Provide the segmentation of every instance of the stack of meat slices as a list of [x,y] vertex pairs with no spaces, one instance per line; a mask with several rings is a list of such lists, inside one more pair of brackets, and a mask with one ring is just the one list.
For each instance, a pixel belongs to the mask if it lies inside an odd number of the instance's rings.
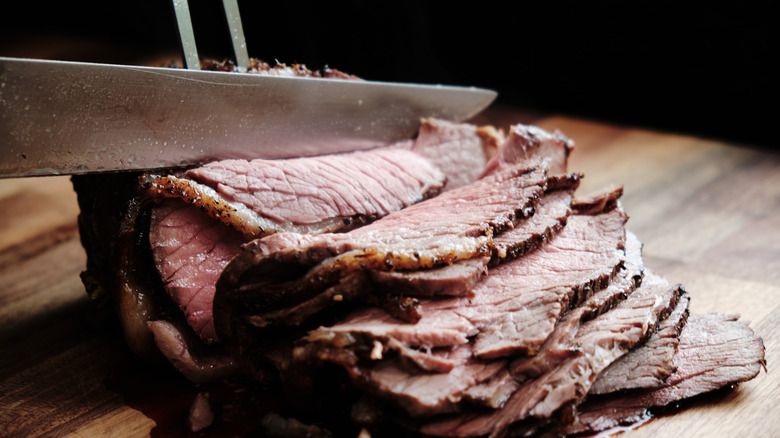
[[193,382],[213,381],[236,373],[235,363],[217,339],[211,314],[216,279],[242,244],[257,238],[284,232],[304,235],[349,230],[433,196],[445,189],[453,189],[475,179],[486,165],[490,151],[496,151],[500,138],[496,130],[437,120],[423,120],[418,137],[383,149],[339,155],[283,160],[227,160],[168,175],[122,173],[72,177],[81,210],[79,221],[81,238],[88,255],[87,269],[81,276],[90,295],[98,301],[114,302],[130,349],[142,356],[156,361],[162,356]]
[[[112,290],[130,343],[139,352],[160,351],[178,369],[195,382],[220,379],[238,372],[266,383],[280,383],[289,401],[288,413],[349,434],[451,436],[562,435],[591,432],[641,420],[651,408],[755,377],[764,361],[763,341],[733,315],[689,315],[685,290],[644,267],[639,239],[625,228],[627,217],[620,204],[620,186],[584,196],[575,195],[581,175],[567,172],[567,159],[573,143],[562,135],[518,124],[505,136],[492,129],[432,120],[423,122],[418,138],[382,150],[300,160],[216,163],[178,175],[141,177],[142,188],[126,196],[118,225],[104,229],[90,225],[104,216],[102,187],[84,177],[74,178],[82,209],[82,238],[90,256],[84,282],[96,295],[109,284],[101,273],[111,269],[121,277]],[[111,233],[121,236],[107,244],[104,239]]]

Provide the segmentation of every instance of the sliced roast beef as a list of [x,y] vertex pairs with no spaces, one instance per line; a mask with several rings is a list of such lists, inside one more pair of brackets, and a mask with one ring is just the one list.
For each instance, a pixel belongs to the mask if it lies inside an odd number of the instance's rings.
[[438,192],[445,183],[445,175],[427,160],[415,153],[396,148],[389,148],[327,156],[280,160],[229,160],[213,162],[187,171],[182,178],[164,177],[151,181],[152,190],[163,196],[179,197],[197,206],[213,217],[253,238],[276,232],[318,233],[335,231],[353,223],[375,219],[415,203]]
[[148,360],[160,360],[160,355],[155,345],[155,340],[147,325],[148,321],[164,317],[173,306],[166,294],[154,293],[161,285],[148,249],[149,210],[145,201],[138,196],[138,175],[131,173],[109,173],[94,175],[77,175],[72,177],[72,183],[77,194],[80,211],[78,222],[81,241],[87,253],[87,269],[81,273],[81,278],[91,298],[103,307],[113,307],[117,314],[127,345],[132,352]]
[[[310,361],[314,358],[334,362],[344,367],[357,383],[382,399],[394,401],[410,415],[428,415],[446,413],[459,408],[464,397],[472,397],[470,389],[496,377],[506,370],[507,360],[491,358],[535,349],[551,331],[560,312],[592,290],[603,288],[623,261],[624,215],[619,209],[596,216],[572,216],[563,230],[545,246],[525,256],[491,269],[488,276],[475,287],[472,297],[421,300],[422,318],[415,324],[403,323],[376,309],[363,309],[335,326],[315,330],[307,338],[307,344],[299,345],[294,356],[298,360]],[[500,344],[500,353],[481,335],[495,336],[497,329],[491,326],[510,319],[517,321],[517,326],[512,332],[516,336]],[[542,329],[533,314],[552,315],[547,327]],[[414,363],[418,369],[409,368],[404,362]],[[491,354],[481,355],[477,348],[482,348]]]
[[[491,237],[513,226],[517,216],[527,216],[539,193],[538,186],[534,189],[531,185],[501,186],[501,182],[529,172],[537,159],[547,154],[567,157],[572,143],[560,135],[550,135],[535,127],[516,127],[514,136],[526,139],[503,143],[497,154],[503,156],[485,169],[481,180],[469,185],[469,189],[450,196],[437,197],[434,202],[387,217],[378,224],[365,227],[347,237],[330,235],[319,237],[300,236],[287,233],[262,239],[247,249],[224,275],[226,288],[230,288],[229,284],[242,284],[245,290],[249,287],[241,276],[267,277],[260,282],[268,287],[270,283],[288,282],[285,276],[289,269],[274,269],[274,265],[284,264],[310,267],[321,264],[304,283],[334,282],[334,271],[357,269],[395,270],[429,268],[475,257],[488,245]],[[484,223],[477,228],[472,223],[463,228],[458,220],[453,220],[456,214],[469,214],[483,218]],[[299,284],[295,285],[296,293],[289,290],[284,294],[287,298],[299,294],[304,288],[309,296],[322,287],[317,284]],[[507,201],[513,198],[517,205],[509,209],[509,216],[494,209],[505,209]],[[450,229],[444,234],[457,239],[446,244],[440,238],[445,225]],[[265,270],[283,274],[275,279],[260,273]],[[556,159],[557,170],[565,171],[565,159]],[[522,153],[500,152],[505,149],[514,149],[522,148]],[[563,177],[564,184],[572,186],[571,177]],[[521,187],[534,191],[522,194],[517,191]],[[265,295],[281,295],[280,290]],[[526,198],[519,204],[518,194]],[[452,126],[438,131],[453,131]],[[424,137],[415,145],[425,144]],[[328,257],[334,257],[333,261],[324,262]],[[534,174],[539,177],[539,169],[535,169]],[[466,206],[475,210],[465,212]]]
[[528,125],[515,125],[510,128],[509,135],[499,148],[497,152],[486,166],[483,175],[491,173],[508,165],[536,156],[544,158],[549,167],[551,175],[561,175],[567,173],[568,157],[575,143],[559,132],[550,133],[537,127]]
[[633,233],[627,231],[625,268],[617,275],[606,289],[596,292],[565,315],[556,325],[553,331],[535,355],[516,359],[511,366],[514,376],[507,370],[484,382],[467,390],[464,396],[474,403],[487,406],[495,409],[501,407],[519,386],[521,382],[537,377],[553,369],[559,364],[577,354],[579,348],[577,335],[582,325],[610,309],[628,297],[640,283],[644,269],[643,261],[641,257],[641,243]]
[[[227,267],[218,281],[215,302],[215,320],[220,339],[230,339],[233,321],[243,320],[260,327],[284,324],[285,320],[267,318],[286,308],[292,308],[315,298],[322,292],[339,283],[341,278],[358,271],[424,268],[430,268],[489,254],[494,234],[512,227],[519,219],[530,214],[543,193],[546,177],[537,160],[507,170],[394,213],[367,226],[342,234],[301,235],[289,233],[275,234],[245,245],[242,251]],[[329,302],[336,304],[343,302],[344,295],[340,295]]]
[[203,214],[194,206],[178,202],[168,201],[152,210],[149,239],[157,269],[170,296],[179,306],[185,315],[189,324],[206,343],[210,344],[217,340],[213,323],[212,306],[215,283],[223,269],[237,252],[245,240],[240,233]]
[[486,274],[490,256],[485,256],[465,260],[443,267],[423,270],[403,271],[370,271],[371,278],[376,287],[388,294],[396,294],[420,297],[449,296],[460,296],[467,295],[478,281]]
[[427,160],[409,151],[398,149],[382,149],[338,155],[284,160],[231,160],[215,162],[187,171],[182,178],[168,177],[152,179],[150,191],[185,199],[186,203],[171,200],[153,209],[149,237],[154,259],[167,291],[182,310],[193,329],[208,344],[217,341],[211,312],[216,280],[247,238],[285,230],[312,232],[332,231],[382,216],[419,201],[440,189],[444,183],[444,175]]
[[376,222],[344,234],[303,235],[288,233],[282,233],[254,241],[244,252],[243,258],[254,254],[262,260],[290,261],[311,266],[330,258],[358,251],[339,261],[338,265],[361,264],[379,269],[418,269],[445,265],[455,260],[467,259],[482,254],[495,235],[513,227],[518,220],[531,214],[546,186],[546,172],[539,165],[538,161],[532,160],[508,169],[387,216]]
[[520,257],[547,243],[553,236],[562,230],[571,212],[572,192],[577,188],[578,178],[576,183],[564,189],[546,193],[537,207],[534,215],[521,222],[515,227],[497,236],[494,241],[491,264],[496,265],[505,261]]
[[[265,232],[279,230],[277,222],[303,230],[349,228],[439,192],[444,182],[444,175],[425,158],[407,150],[387,149],[327,158],[255,162],[260,169],[253,173],[248,162],[214,163],[178,176],[159,177],[132,174],[74,177],[74,186],[79,194],[82,211],[80,226],[90,261],[84,280],[97,297],[102,291],[117,303],[128,340],[135,352],[151,357],[156,355],[155,339],[162,339],[150,332],[147,322],[161,318],[173,322],[180,317],[172,310],[181,307],[195,330],[206,343],[215,341],[210,302],[216,277],[244,239]],[[155,206],[160,197],[185,200],[176,207],[176,199]],[[168,306],[169,299],[158,294],[167,288],[175,306]],[[335,213],[337,217],[316,218],[318,211],[325,214]],[[284,161],[293,162],[284,178]],[[306,160],[316,169],[309,172],[304,171]],[[247,198],[256,203],[248,206],[239,202]],[[331,192],[316,184],[333,185]],[[349,181],[360,181],[359,186],[344,183]],[[239,193],[243,186],[252,192]],[[149,257],[150,245],[156,258]],[[153,274],[158,269],[163,280]],[[266,196],[266,203],[259,202],[261,196]],[[264,180],[251,180],[259,174]],[[220,229],[217,220],[227,226]],[[152,239],[148,241],[150,222]],[[217,180],[230,177],[229,182]]]
[[460,408],[461,394],[469,388],[491,378],[505,368],[505,361],[501,360],[488,361],[474,360],[471,346],[467,344],[442,353],[453,363],[459,364],[447,372],[411,372],[397,360],[389,360],[381,361],[374,366],[362,369],[362,384],[370,393],[393,403],[412,416],[427,416],[455,411]]
[[538,204],[532,216],[522,219],[511,229],[504,231],[493,239],[493,250],[490,258],[477,258],[465,260],[441,268],[407,271],[398,270],[390,271],[371,271],[372,278],[379,288],[411,296],[461,296],[471,292],[478,280],[487,273],[487,265],[488,261],[494,266],[506,261],[522,256],[545,244],[564,227],[571,211],[572,194],[579,184],[579,175],[573,174],[566,177],[564,182],[558,180],[555,184],[555,190],[548,190]]
[[536,377],[548,371],[573,355],[579,348],[577,341],[577,336],[582,325],[610,309],[628,297],[640,283],[643,276],[644,264],[641,255],[641,244],[636,236],[632,232],[627,232],[625,269],[610,284],[606,289],[597,292],[566,314],[556,325],[554,330],[546,340],[535,355],[525,358],[518,358],[512,365],[512,372],[518,380],[523,381]]
[[577,357],[561,364],[558,368],[533,382],[534,389],[547,385],[550,390],[544,389],[545,395],[541,402],[533,405],[533,416],[540,418],[548,418],[565,403],[582,400],[599,373],[609,365],[652,334],[661,320],[668,316],[684,292],[680,286],[671,284],[663,278],[648,272],[638,289],[615,308],[584,324],[578,332],[576,343],[580,344],[581,354]]
[[[316,330],[311,337],[320,341],[338,335],[365,336],[382,341],[393,339],[406,346],[428,348],[460,345],[469,342],[469,338],[476,336],[474,351],[479,357],[494,357],[519,352],[534,352],[552,330],[560,315],[588,291],[604,288],[624,260],[624,224],[626,217],[619,209],[597,216],[572,216],[562,231],[545,246],[521,258],[508,262],[490,270],[489,275],[477,284],[472,292],[473,296],[439,300],[420,299],[422,317],[415,325],[400,321],[377,309],[367,308],[359,310],[337,325]],[[492,342],[502,334],[506,334],[501,341]],[[508,321],[515,321],[508,327]]]
[[666,381],[664,387],[652,390],[638,390],[591,397],[577,408],[578,414],[575,424],[558,428],[555,435],[566,435],[603,430],[620,425],[630,424],[646,417],[650,408],[663,406],[707,392],[754,378],[765,363],[765,352],[763,342],[749,327],[749,322],[739,321],[735,315],[710,314],[692,314],[680,334],[679,349],[674,358],[676,370]]
[[504,367],[497,373],[484,381],[470,387],[462,392],[462,399],[472,405],[493,409],[497,409],[501,408],[520,386],[520,382],[509,372],[508,365],[508,360],[504,360]]
[[[88,254],[88,267],[81,277],[95,296],[100,297],[115,307],[128,345],[134,353],[152,361],[167,360],[185,375],[197,382],[222,377],[237,371],[233,361],[220,346],[205,346],[184,319],[177,306],[163,290],[164,286],[156,269],[151,253],[149,238],[149,226],[151,219],[150,199],[139,195],[138,174],[117,174],[73,176],[73,184],[78,194],[81,211],[79,222],[83,242]],[[100,277],[109,274],[109,279]]]
[[413,142],[409,142],[410,150],[428,159],[447,176],[447,183],[446,190],[451,190],[468,184],[477,179],[485,167],[489,156],[495,153],[503,139],[499,132],[491,127],[480,127],[469,124],[457,123],[439,119],[424,119],[421,123],[417,138]]
[[475,355],[482,358],[499,357],[519,353],[534,354],[552,331],[562,314],[592,292],[605,288],[625,260],[625,222],[627,218],[621,209],[594,216],[574,215],[569,218],[563,230],[545,246],[513,262],[505,263],[495,268],[475,292],[475,298],[469,305],[456,311],[481,329],[475,339]]
[[[637,285],[644,268],[641,257],[641,243],[632,233],[628,233],[626,248],[627,255],[626,268],[611,282],[609,287],[595,294],[566,315],[542,347],[538,355],[518,360],[521,364],[533,363],[539,365],[535,358],[550,355],[550,350],[565,350],[576,344],[575,335],[581,324],[608,310],[629,295]],[[493,375],[482,375],[477,384],[464,389],[456,386],[440,387],[440,399],[448,402],[463,399],[476,404],[496,409],[502,406],[517,389],[524,378],[513,377],[509,371],[509,364],[502,361],[503,365],[499,368],[491,368],[496,371]],[[552,369],[559,362],[548,360],[543,362],[547,365],[546,371]],[[562,356],[570,357],[570,353]],[[535,375],[539,375],[542,371],[538,371]]]
[[680,334],[688,318],[688,311],[689,297],[683,297],[671,315],[659,324],[658,330],[650,337],[646,343],[633,350],[612,364],[601,373],[589,392],[590,395],[602,394],[624,390],[641,388],[648,389],[664,387],[666,379],[675,371],[674,357],[679,345]]
[[[688,307],[690,299],[686,296],[682,296],[672,310],[670,315],[661,321],[656,330],[649,336],[645,342],[639,344],[626,354],[621,357],[599,374],[588,393],[588,397],[593,397],[603,389],[608,387],[618,391],[643,387],[649,388],[663,386],[663,380],[671,374],[675,369],[672,363],[672,357],[677,349],[677,339],[688,317]],[[543,431],[558,429],[561,425],[576,422],[576,410],[574,409],[556,418],[551,418],[533,421],[527,421],[518,426],[514,426],[513,432],[518,435],[533,436],[540,435]],[[647,362],[640,362],[643,357]],[[601,385],[601,389],[596,388]]]
[[682,292],[681,288],[670,284],[661,277],[647,274],[639,288],[614,309],[601,315],[585,324],[578,330],[577,341],[579,348],[572,357],[540,376],[521,384],[501,408],[490,413],[465,415],[442,420],[435,420],[421,427],[424,434],[440,436],[477,436],[502,434],[519,422],[528,418],[549,418],[565,404],[581,402],[598,374],[611,363],[647,337],[655,328],[660,318],[664,317],[677,302]]
[[[565,173],[572,140],[529,126],[513,126],[507,138],[493,129],[426,119],[417,137],[388,148],[354,154],[283,161],[227,161],[168,176],[149,175],[74,177],[82,213],[79,223],[90,270],[82,276],[93,296],[110,295],[117,305],[132,349],[144,353],[152,344],[191,381],[204,382],[232,375],[240,364],[247,377],[282,385],[290,395],[335,402],[323,422],[339,422],[350,403],[365,401],[350,417],[363,427],[373,427],[384,418],[420,434],[438,436],[526,435],[545,432],[563,434],[593,431],[645,415],[648,406],[659,406],[732,382],[753,378],[764,359],[762,341],[734,318],[707,316],[684,325],[687,305],[681,289],[651,273],[644,277],[638,239],[624,229],[627,217],[620,207],[621,186],[571,200],[581,175]],[[315,420],[322,403],[293,402]],[[275,69],[273,74],[308,73],[294,69]],[[442,195],[411,206],[443,190]],[[120,191],[102,185],[124,185]],[[707,346],[696,343],[708,336]]]
[[623,187],[613,185],[583,196],[577,196],[572,204],[572,208],[579,214],[593,214],[614,208],[623,193]]

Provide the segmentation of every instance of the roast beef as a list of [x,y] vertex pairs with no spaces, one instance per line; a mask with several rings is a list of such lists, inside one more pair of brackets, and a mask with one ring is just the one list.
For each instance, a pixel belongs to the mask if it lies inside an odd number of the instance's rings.
[[412,152],[396,148],[388,148],[347,154],[282,160],[230,160],[214,162],[187,171],[182,178],[167,177],[151,181],[152,189],[158,191],[160,195],[180,197],[204,210],[213,217],[253,238],[277,232],[319,233],[336,231],[357,221],[366,222],[399,210],[437,193],[445,184],[445,175],[427,160]]
[[488,174],[509,164],[515,163],[536,156],[543,157],[549,167],[551,175],[559,175],[567,173],[568,158],[574,146],[573,141],[559,132],[550,133],[535,126],[517,124],[511,127],[507,138],[484,169],[483,174]]
[[614,208],[623,193],[623,187],[611,185],[600,190],[586,195],[577,197],[572,204],[572,208],[579,214],[593,214]]
[[149,242],[157,269],[164,284],[165,289],[182,310],[190,326],[208,344],[215,342],[216,338],[211,310],[215,283],[223,269],[245,241],[241,233],[201,213],[197,207],[180,202],[167,201],[152,209],[149,236]]
[[[463,408],[462,400],[495,408],[502,406],[506,400],[518,387],[518,379],[510,377],[508,371],[508,363],[505,359],[487,361],[476,359],[472,342],[463,347],[457,347],[451,351],[433,352],[436,357],[447,356],[453,367],[437,374],[414,372],[396,363],[386,362],[365,372],[369,380],[373,393],[388,395],[399,402],[403,408],[414,415],[429,415],[433,413],[442,413]],[[635,285],[636,265],[622,272],[608,288],[598,293],[581,305],[577,309],[589,309],[590,318],[596,317],[598,310],[607,311],[605,303],[613,304],[616,296],[626,296]],[[640,244],[633,238],[630,242],[633,263],[642,263],[638,259]],[[582,320],[587,318],[580,312],[576,312]],[[579,340],[572,338],[569,348]],[[564,320],[555,327],[566,324]]]
[[451,190],[468,184],[477,179],[484,169],[488,161],[504,143],[504,138],[495,128],[488,126],[483,127],[462,123],[455,123],[437,119],[426,119],[421,122],[417,138],[409,144],[410,150],[428,159],[439,169],[447,175],[447,184],[444,190]]
[[182,178],[172,177],[154,178],[149,190],[167,197],[183,198],[187,203],[169,201],[152,209],[149,239],[156,266],[171,297],[183,311],[190,325],[207,344],[217,341],[211,311],[216,280],[247,239],[280,231],[321,232],[354,226],[408,206],[438,192],[445,182],[445,176],[426,160],[409,151],[396,148],[330,156],[326,159],[318,157],[283,160],[232,160],[216,162],[187,171]]
[[[448,151],[462,157],[468,155],[484,162],[486,154],[500,138],[493,130],[435,120],[428,120],[423,123],[420,134],[410,147],[414,152],[405,151],[405,141],[394,148],[342,155],[291,160],[269,161],[265,160],[216,162],[189,171],[182,177],[159,177],[151,180],[147,192],[155,196],[181,198],[215,219],[242,233],[245,239],[283,230],[311,233],[352,228],[436,193],[441,189],[441,172],[418,155],[425,154],[445,168],[448,177],[462,182],[478,173],[473,169],[467,173],[441,157],[449,157]],[[185,209],[181,203],[174,213],[169,215],[171,207],[154,209],[152,217],[152,247],[158,269],[172,298],[184,312],[189,323],[207,344],[216,341],[212,315],[212,300],[215,280],[231,257],[236,254],[241,241],[231,229],[219,227],[191,209]],[[293,321],[287,314],[296,314],[299,318],[328,306],[331,297],[343,298],[355,296],[355,290],[344,290],[349,285],[358,286],[360,277],[352,276],[327,289],[329,293],[277,314],[277,318]],[[392,298],[379,304],[409,315],[414,313]],[[477,280],[479,273],[473,269],[454,280]],[[202,228],[224,237],[216,240],[198,236]],[[196,269],[191,260],[203,260],[198,268],[209,265],[209,269]],[[187,258],[176,257],[187,253]]]
[[475,285],[487,272],[490,256],[483,256],[461,261],[442,267],[430,269],[406,271],[382,271],[376,270],[370,271],[371,279],[377,289],[386,294],[394,294],[419,297],[450,296],[460,296],[467,295]]
[[465,395],[470,401],[493,408],[499,408],[517,388],[521,382],[540,376],[576,354],[579,348],[577,335],[582,325],[610,309],[627,298],[640,283],[644,272],[644,267],[641,255],[641,243],[633,233],[627,231],[626,246],[626,260],[624,268],[615,278],[606,289],[596,292],[565,315],[556,325],[536,355],[515,359],[511,367],[515,376],[511,377],[508,369],[490,380],[469,389]]
[[475,339],[475,355],[484,358],[505,356],[519,353],[534,354],[550,334],[561,315],[588,294],[606,287],[625,260],[625,222],[627,218],[622,210],[616,209],[606,213],[592,216],[578,215],[571,216],[563,230],[545,246],[513,262],[505,263],[495,268],[476,292],[475,300],[457,312],[481,328]]
[[684,292],[681,287],[670,283],[662,277],[647,272],[639,288],[615,308],[586,323],[578,330],[577,341],[580,351],[573,359],[565,361],[553,371],[545,373],[544,377],[535,379],[532,384],[535,389],[545,387],[543,400],[533,406],[533,417],[547,418],[566,403],[573,401],[581,401],[600,372],[631,349],[642,342],[655,331],[657,324],[671,312]]
[[[222,314],[217,316],[221,338],[230,339],[231,319],[246,319],[254,326],[296,325],[309,316],[320,312],[328,304],[342,303],[358,295],[355,291],[343,293],[341,278],[357,270],[384,271],[431,269],[482,256],[491,249],[493,237],[514,226],[517,220],[530,215],[545,186],[544,176],[551,162],[565,168],[565,160],[572,143],[561,135],[551,136],[536,128],[518,129],[510,139],[503,143],[480,180],[454,189],[436,198],[388,216],[375,223],[343,235],[325,234],[315,236],[285,233],[270,236],[251,242],[228,266],[221,277],[216,307]],[[420,317],[414,301],[405,300],[400,306],[393,296],[379,300],[395,315],[412,321]],[[564,177],[557,185],[576,185],[576,177]],[[478,278],[479,266],[461,278],[472,279]],[[542,156],[542,151],[559,157],[551,161]],[[327,290],[333,300],[318,296]],[[508,149],[517,150],[522,142],[522,152],[509,153]],[[422,133],[415,147],[425,143]],[[231,317],[233,308],[243,315]],[[376,299],[376,294],[369,294],[370,299]],[[375,275],[384,279],[393,276]],[[538,164],[541,156],[544,166]]]
[[[687,320],[689,299],[684,294],[670,311],[670,315],[661,321],[656,329],[645,342],[637,344],[629,353],[625,354],[599,374],[588,393],[588,397],[593,397],[597,390],[598,385],[613,387],[616,391],[620,390],[645,386],[649,387],[655,383],[655,379],[668,377],[674,368],[671,362],[671,357],[676,349],[676,344],[670,349],[669,337],[679,337],[681,330]],[[561,425],[576,421],[576,409],[573,405],[571,410],[564,411],[557,417],[527,421],[518,424],[513,427],[513,433],[517,435],[530,436],[538,435],[547,430],[561,428]],[[639,357],[649,358],[648,362],[638,362]],[[629,369],[633,365],[637,365],[638,369]],[[660,353],[656,357],[651,353]],[[667,373],[662,377],[658,376]]]
[[610,283],[609,287],[596,293],[564,316],[534,356],[517,359],[512,366],[513,373],[518,380],[522,381],[536,377],[555,367],[561,362],[572,356],[577,348],[577,337],[579,330],[583,324],[611,308],[628,297],[640,283],[644,273],[644,268],[641,256],[641,244],[633,233],[627,232],[626,256],[625,269]]
[[[453,346],[467,343],[468,339],[475,336],[475,355],[486,357],[493,357],[517,351],[533,351],[544,341],[562,312],[587,290],[596,290],[605,286],[618,269],[625,256],[623,249],[625,216],[619,209],[597,216],[571,216],[565,228],[546,245],[522,258],[502,264],[490,270],[489,275],[476,285],[470,296],[441,300],[420,300],[422,318],[413,325],[396,319],[378,309],[368,308],[359,310],[336,325],[314,331],[311,337],[319,340],[334,337],[338,334],[367,335],[374,339],[393,339],[407,346],[426,348]],[[501,343],[488,342],[490,338],[502,330],[510,332]],[[515,320],[517,324],[508,329],[505,322]],[[540,321],[535,315],[544,316]]]
[[[342,234],[301,235],[290,233],[280,233],[256,240],[244,246],[242,251],[227,267],[218,281],[214,306],[217,329],[221,340],[229,340],[233,334],[231,324],[244,319],[257,328],[287,324],[296,325],[308,315],[300,312],[309,308],[313,314],[320,310],[318,306],[306,307],[304,303],[314,300],[319,304],[323,301],[319,296],[340,283],[342,279],[354,273],[376,270],[431,268],[490,254],[493,236],[506,229],[513,227],[517,220],[530,214],[544,191],[546,176],[538,161],[529,161],[389,215],[367,226]],[[329,302],[334,305],[346,302],[346,295],[338,293]],[[404,316],[414,320],[418,316],[417,310],[404,311]],[[284,310],[296,308],[295,317],[291,319],[293,312]],[[371,297],[370,290],[363,291]]]
[[[555,190],[548,190],[539,202],[532,215],[521,220],[512,228],[494,236],[491,256],[464,260],[440,268],[406,271],[401,270],[387,271],[371,271],[371,277],[378,287],[388,291],[393,290],[397,293],[413,296],[461,296],[471,292],[477,282],[487,271],[488,262],[494,266],[506,261],[522,256],[545,244],[564,227],[571,211],[572,194],[579,184],[579,178],[575,173],[565,178],[565,182],[555,181]],[[548,187],[552,184],[548,178]]]
[[[73,178],[81,209],[80,226],[82,241],[88,253],[88,270],[81,276],[93,297],[107,297],[116,303],[128,342],[136,353],[150,357],[156,356],[155,338],[162,346],[161,336],[171,330],[160,331],[153,337],[147,325],[147,321],[161,319],[173,322],[180,318],[175,307],[183,307],[189,321],[206,343],[215,340],[210,304],[214,282],[229,258],[238,251],[238,245],[257,233],[278,231],[279,227],[294,226],[307,230],[353,227],[438,192],[444,184],[445,176],[427,160],[404,148],[351,154],[355,162],[350,166],[348,157],[330,157],[318,167],[326,174],[320,181],[308,180],[309,186],[293,182],[306,180],[305,160],[256,161],[259,175],[281,175],[284,162],[292,163],[288,181],[277,178],[276,192],[272,191],[268,179],[254,184],[242,175],[253,175],[247,162],[232,161],[232,173],[224,168],[224,163],[213,163],[201,169],[164,177],[128,173],[122,174],[77,176]],[[349,192],[342,182],[350,180],[362,182],[356,193],[339,198],[335,195],[315,203],[318,183],[334,185],[334,194]],[[336,212],[339,217],[316,220],[316,209],[289,208],[292,190],[299,190],[297,199],[309,196],[309,202],[296,204],[320,207],[320,213]],[[276,205],[278,212],[263,206],[256,212],[238,200],[252,198],[256,207],[260,195],[267,196],[267,205]],[[374,187],[367,185],[371,178],[364,177],[366,170],[376,178]],[[233,175],[231,181],[216,182],[221,171],[223,176]],[[168,288],[174,301],[158,292]],[[337,168],[327,169],[332,160],[341,161]],[[427,144],[436,146],[435,136],[428,136]],[[251,188],[252,192],[240,193],[242,184]],[[170,338],[166,345],[177,345],[177,338]],[[176,198],[159,203],[160,198]],[[176,322],[177,329],[187,327]],[[438,121],[429,121],[435,127]]]
[[551,434],[557,436],[604,430],[622,424],[630,424],[648,417],[650,408],[666,406],[677,401],[754,378],[765,364],[765,351],[763,342],[749,327],[749,322],[739,321],[735,315],[709,314],[692,314],[681,332],[678,351],[674,358],[676,371],[667,378],[664,387],[652,390],[638,390],[616,393],[607,396],[591,397],[577,408],[577,422],[568,426],[560,427]]
[[553,191],[548,191],[539,203],[533,216],[529,217],[517,226],[498,235],[494,239],[491,264],[496,265],[505,261],[520,257],[547,243],[553,236],[562,230],[571,212],[571,203],[573,191],[578,187],[578,177],[573,177],[568,181],[572,184],[567,187]]
[[[190,325],[207,344],[217,341],[212,316],[212,302],[216,280],[231,258],[237,254],[240,245],[248,239],[282,231],[313,234],[353,228],[439,193],[447,179],[448,188],[461,185],[477,176],[486,161],[486,154],[499,140],[498,134],[487,128],[432,119],[423,121],[419,135],[407,152],[407,141],[390,148],[349,154],[286,160],[230,160],[214,162],[188,171],[181,177],[169,176],[151,179],[147,191],[153,196],[180,198],[188,204],[169,202],[153,209],[150,236],[155,262],[170,295],[183,311]],[[465,172],[465,166],[451,157],[470,158],[476,166]],[[420,159],[424,154],[446,170],[446,175],[426,159]],[[209,216],[227,226],[223,227],[203,216]],[[476,282],[477,272],[459,275],[471,275]]]
[[[308,337],[309,345],[298,346],[295,357],[300,360],[330,360],[344,366],[354,379],[374,394],[394,402],[409,413],[416,416],[447,412],[457,409],[463,396],[471,388],[493,378],[506,367],[506,360],[484,361],[492,358],[533,351],[549,334],[561,312],[592,291],[604,287],[623,261],[624,216],[619,209],[601,215],[571,217],[562,231],[544,246],[529,254],[491,269],[488,275],[473,289],[472,296],[449,299],[421,299],[422,318],[414,324],[398,321],[376,309],[362,309],[338,325],[313,331]],[[360,355],[377,363],[365,366],[358,363]],[[423,370],[410,370],[403,361],[410,361]],[[384,359],[392,352],[402,359]],[[516,321],[510,330],[506,328],[505,321]],[[501,342],[492,340],[508,332]]]
[[611,363],[647,337],[655,328],[658,322],[677,302],[682,292],[679,287],[670,284],[660,277],[648,274],[639,288],[614,309],[601,315],[585,324],[579,329],[576,337],[578,348],[571,357],[540,376],[521,384],[501,408],[490,413],[465,415],[431,421],[420,429],[425,434],[440,436],[467,436],[500,435],[529,417],[547,419],[566,404],[579,402],[584,398],[597,375]]
[[473,345],[468,344],[433,353],[456,365],[446,372],[422,372],[405,367],[400,359],[383,360],[372,366],[350,369],[355,382],[369,393],[391,403],[405,413],[415,417],[425,417],[437,414],[453,412],[461,409],[463,394],[469,388],[494,377],[506,367],[505,360],[479,360],[474,358]]
[[[108,297],[116,302],[132,349],[148,353],[151,344],[191,381],[202,382],[235,376],[238,363],[246,376],[283,388],[292,399],[286,409],[324,426],[341,428],[352,403],[351,421],[379,435],[389,430],[425,436],[480,436],[582,433],[634,421],[655,407],[755,376],[764,360],[762,341],[734,317],[688,315],[683,289],[644,269],[638,238],[624,229],[627,218],[619,202],[623,187],[612,187],[572,200],[580,175],[565,172],[573,142],[561,134],[521,125],[512,127],[505,139],[497,130],[431,119],[423,121],[417,137],[381,150],[299,160],[218,162],[170,175],[109,175],[73,177],[82,213],[78,222],[89,262],[83,280],[93,298]],[[311,74],[299,67],[267,69],[268,74]],[[293,419],[272,430],[310,430]]]
[[96,175],[79,175],[71,177],[77,196],[80,212],[78,220],[80,237],[87,254],[87,268],[80,276],[90,297],[102,308],[114,308],[121,323],[128,347],[136,354],[150,360],[159,359],[159,353],[154,345],[154,339],[147,326],[149,319],[157,319],[169,314],[168,310],[174,307],[164,295],[152,292],[161,289],[160,281],[149,253],[148,238],[149,208],[138,196],[138,175],[131,173],[109,173]]
[[674,357],[679,345],[680,334],[687,321],[689,298],[684,296],[678,304],[673,313],[660,324],[658,329],[648,340],[645,344],[635,349],[612,364],[601,373],[589,392],[590,395],[602,394],[624,390],[641,388],[650,389],[664,386],[666,380],[675,370]]

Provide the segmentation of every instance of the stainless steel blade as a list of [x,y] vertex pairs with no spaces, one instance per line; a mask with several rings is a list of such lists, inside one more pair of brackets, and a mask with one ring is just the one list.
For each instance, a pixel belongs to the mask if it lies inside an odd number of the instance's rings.
[[462,87],[291,77],[279,77],[235,73],[5,58],[0,58],[0,177],[47,175],[175,167],[228,158],[281,158],[341,152],[376,147],[412,136],[425,116],[464,121],[494,101],[496,93],[489,90]]

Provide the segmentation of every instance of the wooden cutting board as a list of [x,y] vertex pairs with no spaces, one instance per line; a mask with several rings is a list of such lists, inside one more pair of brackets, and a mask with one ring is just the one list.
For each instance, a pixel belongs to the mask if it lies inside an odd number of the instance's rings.
[[[676,414],[663,416],[626,435],[631,437],[698,436],[779,436],[780,375],[772,371],[780,359],[780,154],[679,135],[628,128],[563,117],[541,117],[497,107],[477,121],[502,126],[518,122],[532,122],[550,130],[559,129],[578,143],[570,162],[570,169],[585,172],[581,194],[612,183],[625,185],[623,204],[630,217],[628,226],[645,244],[646,265],[674,282],[681,282],[692,297],[692,312],[739,313],[766,342],[768,370],[746,384],[682,403]],[[78,237],[76,199],[67,177],[44,178],[0,180],[0,436],[186,436],[183,424],[190,404],[199,391],[226,392],[229,397],[231,388],[196,387],[164,367],[145,364],[126,351],[112,318],[93,308],[78,277],[86,262]],[[217,432],[209,429],[197,435],[209,436]]]

